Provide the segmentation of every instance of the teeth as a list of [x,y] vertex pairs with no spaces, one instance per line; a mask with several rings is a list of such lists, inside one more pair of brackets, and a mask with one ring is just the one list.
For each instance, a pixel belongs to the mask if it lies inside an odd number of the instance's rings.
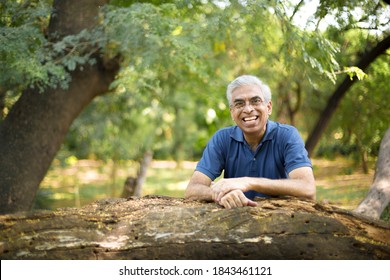
[[244,118],[244,121],[250,121],[258,119],[257,118],[257,116],[253,116],[253,117]]

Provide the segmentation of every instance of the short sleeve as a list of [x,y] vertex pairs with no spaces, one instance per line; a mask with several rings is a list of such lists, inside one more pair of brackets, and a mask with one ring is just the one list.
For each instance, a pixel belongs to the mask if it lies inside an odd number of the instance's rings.
[[226,141],[228,141],[229,136],[222,132],[223,131],[219,131],[214,134],[208,143],[206,147],[200,160],[197,165],[196,170],[206,175],[212,180],[214,180],[221,175],[225,165],[226,156],[226,152],[224,150],[226,145]]
[[303,140],[300,135],[297,129],[291,126],[287,133],[284,133],[283,137],[285,141],[283,146],[284,148],[283,154],[284,156],[284,164],[286,172],[286,175],[292,171],[297,168],[304,167],[313,167],[309,158],[307,150],[305,148]]

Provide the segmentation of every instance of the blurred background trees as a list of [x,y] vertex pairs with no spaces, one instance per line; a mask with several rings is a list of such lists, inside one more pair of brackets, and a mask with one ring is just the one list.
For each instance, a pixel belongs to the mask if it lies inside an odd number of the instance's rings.
[[[345,78],[360,56],[387,35],[386,23],[389,10],[385,4],[369,2],[352,7],[350,2],[332,8],[324,2],[318,6],[317,13],[306,22],[297,24],[292,14],[293,9],[304,9],[305,5],[273,3],[268,6],[261,1],[250,1],[246,6],[236,3],[215,5],[212,1],[205,4],[196,1],[184,7],[186,26],[180,23],[170,28],[177,40],[189,40],[189,45],[181,46],[181,55],[176,54],[176,46],[168,45],[145,55],[149,58],[145,65],[141,61],[126,66],[114,84],[118,92],[94,102],[105,104],[111,103],[118,107],[109,109],[117,117],[116,123],[113,117],[106,119],[118,128],[118,133],[124,133],[124,137],[111,136],[120,141],[125,138],[130,147],[134,145],[126,134],[130,129],[133,136],[138,127],[145,132],[145,122],[156,125],[150,132],[141,134],[150,141],[135,141],[139,144],[148,146],[154,141],[155,158],[184,159],[198,159],[210,135],[220,127],[231,124],[224,93],[227,83],[239,74],[252,73],[262,78],[272,86],[275,108],[273,119],[298,126],[304,136],[309,133],[338,82]],[[388,71],[388,54],[376,60],[367,71],[368,75],[349,91],[333,118],[329,128],[323,137],[318,153],[322,155],[335,152],[352,155],[358,161],[363,160],[363,153],[377,154],[381,137],[389,124],[388,102],[378,102],[388,91],[385,75]],[[327,23],[327,29],[312,29],[328,15],[333,15],[334,22]],[[361,14],[358,19],[352,15],[363,8],[367,14]],[[370,130],[356,122],[357,118],[370,126]],[[148,42],[154,46],[143,47],[147,52],[156,47],[154,42]],[[122,46],[121,54],[135,47]],[[131,106],[115,99],[137,103]],[[126,148],[121,154],[126,155],[133,150]],[[82,126],[73,125],[74,133],[79,134],[77,128]],[[377,115],[378,121],[366,122],[375,117],[371,114]],[[127,122],[131,119],[134,124],[118,122]],[[134,116],[128,118],[130,110]],[[310,113],[310,118],[302,117]],[[87,119],[91,115],[85,112]],[[138,136],[131,139],[143,139]],[[371,97],[366,100],[367,93]],[[176,14],[175,20],[180,20]],[[155,136],[158,140],[152,141]]]
[[94,29],[85,30],[54,40],[48,34],[47,30],[52,10],[52,1],[19,0],[12,1],[2,0],[0,4],[1,17],[0,52],[0,128],[23,91],[33,88],[37,95],[51,88],[68,89],[73,73],[90,65],[96,65],[96,52],[105,61],[120,57],[120,69],[106,94],[93,99],[72,124],[56,157],[57,161],[65,162],[70,159],[91,159],[113,162],[113,174],[117,163],[129,160],[140,161],[146,152],[151,152],[157,160],[173,160],[179,163],[185,160],[198,160],[210,136],[219,128],[232,124],[225,96],[226,85],[237,76],[246,73],[257,75],[270,85],[273,94],[274,112],[271,119],[297,126],[304,139],[316,132],[316,124],[334,91],[345,78],[356,79],[335,109],[313,150],[312,155],[333,157],[339,154],[353,158],[368,173],[367,160],[377,157],[380,141],[390,124],[389,81],[389,50],[384,51],[362,72],[354,67],[364,55],[389,36],[390,7],[383,1],[253,1],[145,1],[113,0],[99,9],[99,19]]

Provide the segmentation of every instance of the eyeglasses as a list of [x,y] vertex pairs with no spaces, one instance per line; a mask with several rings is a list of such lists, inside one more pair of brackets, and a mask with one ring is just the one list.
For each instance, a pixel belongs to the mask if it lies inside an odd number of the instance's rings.
[[[259,107],[264,101],[259,97],[255,97],[249,100],[250,107],[251,106],[253,108]],[[243,110],[247,103],[243,100],[236,100],[233,105],[230,106],[237,110]]]

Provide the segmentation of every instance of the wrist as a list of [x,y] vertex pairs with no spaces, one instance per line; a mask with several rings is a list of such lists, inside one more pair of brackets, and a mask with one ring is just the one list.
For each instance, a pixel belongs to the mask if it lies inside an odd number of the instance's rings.
[[253,178],[249,177],[244,177],[244,185],[243,183],[244,187],[243,192],[245,192],[249,191],[253,189]]

